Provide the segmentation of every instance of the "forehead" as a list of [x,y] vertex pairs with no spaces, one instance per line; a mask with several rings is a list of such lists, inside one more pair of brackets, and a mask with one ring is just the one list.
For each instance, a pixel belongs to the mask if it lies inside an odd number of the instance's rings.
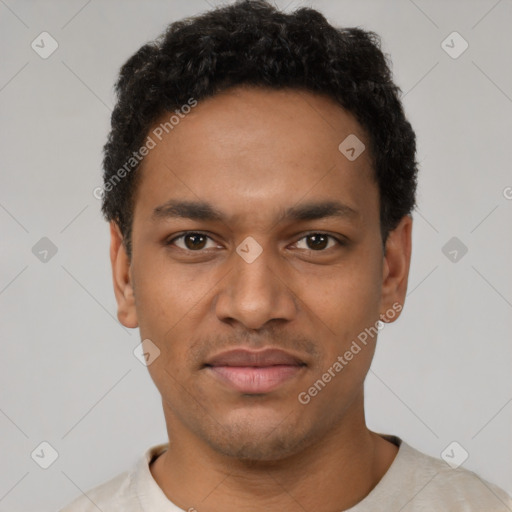
[[368,147],[366,134],[354,118],[330,99],[313,93],[293,90],[271,90],[258,88],[238,87],[202,101],[187,114],[173,117],[174,124],[164,124],[172,114],[165,113],[148,134],[156,142],[138,170],[141,174],[136,195],[135,210],[147,216],[159,205],[173,199],[203,200],[216,205],[223,211],[230,211],[239,217],[249,216],[254,220],[276,207],[290,206],[304,198],[339,200],[356,210],[358,201],[375,199],[376,187],[373,177],[369,152],[365,149],[359,157],[352,161],[338,148],[347,137],[355,137]]

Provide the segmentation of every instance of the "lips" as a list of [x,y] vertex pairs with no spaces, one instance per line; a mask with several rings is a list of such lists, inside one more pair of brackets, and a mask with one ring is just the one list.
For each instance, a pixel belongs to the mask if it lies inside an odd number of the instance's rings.
[[206,363],[209,366],[222,366],[265,367],[279,365],[288,365],[293,366],[305,364],[301,359],[279,349],[267,349],[256,352],[242,349],[236,349],[228,351],[215,356]]
[[276,389],[294,377],[301,373],[306,364],[298,357],[279,349],[267,349],[256,352],[242,349],[237,349],[217,354],[204,365],[212,376],[231,388],[245,394],[264,394]]

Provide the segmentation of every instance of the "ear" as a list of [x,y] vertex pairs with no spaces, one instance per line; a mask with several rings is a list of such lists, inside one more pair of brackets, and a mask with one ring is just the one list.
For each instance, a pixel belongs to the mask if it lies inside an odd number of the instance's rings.
[[401,220],[396,228],[388,234],[383,265],[383,277],[381,295],[380,319],[384,322],[391,322],[397,319],[402,309],[406,296],[412,246],[412,219],[410,215],[406,215]]
[[126,252],[123,242],[123,237],[117,224],[113,220],[110,223],[110,234],[111,238],[110,247],[110,256],[112,268],[113,283],[115,295],[118,306],[118,311],[117,315],[119,320],[125,327],[132,328],[138,327],[138,323],[135,306],[135,302],[132,279],[130,270],[131,264]]

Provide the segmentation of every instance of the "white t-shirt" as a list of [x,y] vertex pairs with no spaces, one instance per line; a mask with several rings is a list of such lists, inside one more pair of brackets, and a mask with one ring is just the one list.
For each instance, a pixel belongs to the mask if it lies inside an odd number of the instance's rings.
[[[360,502],[345,512],[471,512],[512,512],[512,498],[499,488],[484,480],[474,473],[462,468],[453,469],[442,460],[431,457],[415,449],[395,436],[379,434],[399,446],[399,450],[389,469],[371,492]],[[150,462],[168,448],[168,443],[150,447],[139,460],[133,469],[125,472],[105,483],[90,490],[59,512],[152,512],[184,512],[167,498],[152,476],[149,467]]]

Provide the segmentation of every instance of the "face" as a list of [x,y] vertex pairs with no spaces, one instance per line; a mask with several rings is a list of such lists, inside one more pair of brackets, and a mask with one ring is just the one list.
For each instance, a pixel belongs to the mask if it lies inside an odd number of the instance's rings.
[[144,159],[135,198],[131,261],[127,258],[117,227],[111,224],[111,253],[119,319],[126,327],[140,327],[141,340],[151,340],[148,351],[158,355],[147,368],[161,395],[169,432],[182,431],[221,454],[241,459],[277,460],[303,450],[336,431],[360,429],[363,424],[363,383],[374,353],[376,325],[380,315],[388,313],[388,322],[397,318],[404,300],[409,265],[411,220],[407,216],[389,236],[385,253],[380,235],[378,186],[374,180],[368,148],[353,161],[337,148],[352,133],[369,148],[367,137],[353,117],[327,98],[306,92],[235,88],[201,102],[155,145]]

